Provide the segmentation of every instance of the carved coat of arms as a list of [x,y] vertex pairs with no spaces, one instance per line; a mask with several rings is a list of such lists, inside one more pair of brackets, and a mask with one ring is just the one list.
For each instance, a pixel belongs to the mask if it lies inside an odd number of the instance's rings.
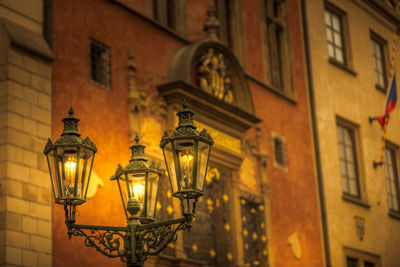
[[226,66],[223,54],[219,52],[216,52],[213,48],[209,48],[200,58],[197,69],[197,82],[201,89],[219,99],[229,103],[233,102],[232,82],[227,72],[227,66]]

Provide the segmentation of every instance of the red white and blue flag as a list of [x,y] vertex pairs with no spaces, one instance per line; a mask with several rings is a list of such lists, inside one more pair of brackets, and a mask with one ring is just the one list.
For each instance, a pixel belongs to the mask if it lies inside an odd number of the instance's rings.
[[397,31],[394,36],[392,43],[392,54],[390,63],[389,76],[390,82],[388,87],[386,100],[383,115],[372,118],[377,120],[381,126],[382,131],[381,146],[380,161],[378,162],[374,161],[374,167],[378,166],[382,166],[384,162],[384,155],[386,144],[386,136],[387,128],[390,116],[390,114],[394,109],[396,105],[397,99],[396,75],[396,71],[395,64],[396,54],[397,42],[400,36],[400,25]]
[[397,100],[397,96],[396,77],[396,73],[394,73],[392,77],[392,79],[388,89],[386,102],[385,104],[384,115],[377,117],[378,121],[383,128],[388,121],[390,112],[395,108]]
[[386,102],[385,113],[386,114],[388,115],[395,107],[397,99],[396,79],[396,73],[394,73],[390,85]]

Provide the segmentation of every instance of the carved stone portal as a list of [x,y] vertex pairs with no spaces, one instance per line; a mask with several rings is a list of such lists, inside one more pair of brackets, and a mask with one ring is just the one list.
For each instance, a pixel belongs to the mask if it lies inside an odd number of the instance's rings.
[[216,52],[213,48],[209,48],[199,59],[199,62],[197,66],[197,84],[201,89],[219,99],[229,103],[233,103],[234,97],[232,91],[232,84],[231,79],[227,72],[227,66],[226,66],[223,54],[219,52]]

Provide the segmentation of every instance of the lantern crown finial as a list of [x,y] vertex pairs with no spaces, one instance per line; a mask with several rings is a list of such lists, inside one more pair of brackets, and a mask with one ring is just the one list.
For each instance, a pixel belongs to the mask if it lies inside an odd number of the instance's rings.
[[179,118],[179,123],[177,129],[184,127],[189,127],[195,129],[196,129],[196,127],[193,122],[194,112],[189,109],[188,106],[186,99],[185,98],[183,105],[182,104],[183,110],[180,111],[176,113]]
[[147,161],[146,157],[145,156],[145,146],[141,144],[140,145],[140,140],[138,135],[136,135],[135,140],[135,144],[130,147],[131,151],[131,158],[130,162],[137,161]]
[[81,135],[78,130],[78,125],[79,119],[74,117],[74,112],[72,107],[70,107],[68,114],[70,115],[62,120],[64,124],[64,129],[62,134],[61,135],[61,136],[66,135],[72,135],[81,136]]

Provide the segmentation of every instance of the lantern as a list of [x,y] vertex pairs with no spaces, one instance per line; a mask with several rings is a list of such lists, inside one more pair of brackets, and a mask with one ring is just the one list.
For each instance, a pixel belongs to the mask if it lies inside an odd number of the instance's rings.
[[85,202],[95,153],[97,149],[93,142],[89,138],[83,139],[78,131],[78,124],[79,120],[73,116],[74,112],[72,108],[69,111],[69,116],[63,119],[64,125],[64,129],[60,139],[52,143],[51,139],[48,140],[43,153],[46,155],[48,164],[55,202],[62,205],[69,204],[74,204],[79,205]]
[[139,211],[139,218],[142,223],[149,223],[155,220],[155,216],[158,190],[161,173],[160,169],[154,162],[149,166],[146,159],[144,149],[145,151],[145,146],[140,144],[138,135],[135,139],[136,144],[130,147],[132,155],[129,163],[124,169],[119,165],[115,174],[110,180],[117,180],[125,212],[129,205],[129,201],[134,199],[138,202],[140,210]]
[[201,132],[197,131],[193,121],[194,112],[189,109],[185,100],[182,111],[178,112],[179,122],[178,127],[170,136],[166,131],[161,140],[160,147],[162,148],[173,195],[181,200],[183,209],[183,213],[194,213],[194,205],[192,210],[190,204],[190,200],[196,201],[198,197],[202,196],[204,191],[204,185],[211,147],[214,141],[204,128]]

